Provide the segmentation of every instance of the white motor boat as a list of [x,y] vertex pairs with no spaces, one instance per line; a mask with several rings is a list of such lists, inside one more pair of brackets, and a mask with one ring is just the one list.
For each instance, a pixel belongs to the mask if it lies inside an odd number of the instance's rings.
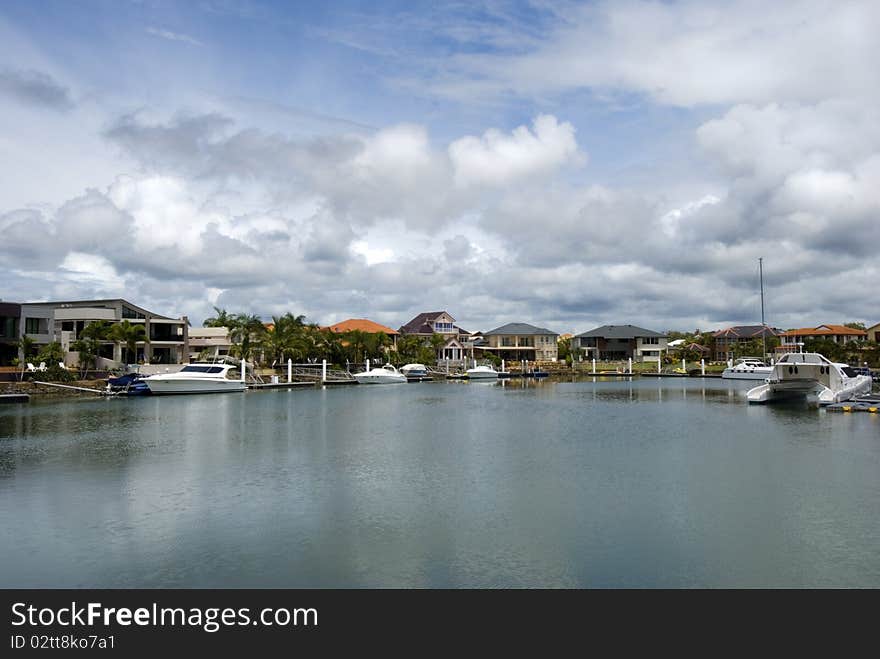
[[244,382],[227,378],[228,372],[236,365],[205,363],[194,363],[185,366],[178,372],[153,375],[143,380],[153,394],[185,394],[208,393],[240,392],[247,390]]
[[380,368],[374,368],[368,371],[354,374],[354,378],[361,384],[385,384],[406,383],[407,379],[406,375],[402,374],[392,364],[387,364]]
[[872,384],[871,377],[860,374],[847,365],[832,362],[819,353],[786,353],[772,368],[772,372],[765,383],[748,391],[747,398],[750,403],[765,403],[783,399],[803,397],[813,399],[821,405],[837,403],[870,393]]
[[428,375],[427,367],[425,365],[417,363],[409,363],[400,368],[401,373],[408,377],[427,377]]
[[469,379],[498,379],[499,374],[495,369],[490,366],[485,365],[481,365],[467,370],[466,372]]
[[768,366],[763,362],[756,358],[746,357],[737,360],[734,365],[725,369],[720,377],[727,379],[754,380],[764,380],[770,376],[773,370],[773,366]]

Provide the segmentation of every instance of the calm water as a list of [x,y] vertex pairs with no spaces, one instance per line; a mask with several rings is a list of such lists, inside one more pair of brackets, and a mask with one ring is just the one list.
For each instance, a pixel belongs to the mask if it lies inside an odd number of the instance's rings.
[[880,586],[880,415],[834,414],[802,407],[749,407],[742,398],[749,382],[645,379],[637,382],[439,383],[122,400],[81,400],[0,406],[0,587],[495,587]]

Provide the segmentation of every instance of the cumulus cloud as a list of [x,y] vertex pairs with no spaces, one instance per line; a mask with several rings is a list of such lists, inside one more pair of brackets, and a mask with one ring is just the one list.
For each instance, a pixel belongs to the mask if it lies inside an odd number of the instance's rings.
[[567,162],[583,160],[583,156],[579,157],[574,127],[568,122],[559,122],[553,115],[539,115],[533,122],[532,130],[525,126],[519,126],[508,135],[494,129],[487,130],[481,138],[469,136],[453,141],[448,148],[450,158],[453,164],[456,184],[464,187],[483,184],[496,185],[508,184],[522,178],[550,173]]
[[[66,180],[93,166],[86,155],[62,158],[51,176],[38,176],[43,145],[85,127],[103,126],[77,155],[115,149],[120,160],[63,195],[35,206],[16,202],[0,210],[0,255],[7,267],[3,298],[82,297],[120,294],[157,311],[205,318],[213,305],[265,315],[291,310],[323,323],[361,315],[395,327],[427,308],[446,308],[468,329],[486,329],[511,321],[531,322],[563,331],[582,331],[597,324],[630,322],[658,329],[710,328],[759,318],[757,259],[763,256],[768,320],[780,327],[862,319],[879,273],[873,242],[880,205],[880,115],[874,112],[877,8],[871,3],[801,0],[768,10],[752,0],[726,3],[599,2],[569,7],[527,26],[515,16],[486,29],[439,20],[437,35],[461,47],[489,36],[486,44],[413,64],[431,69],[413,88],[467,101],[453,106],[431,97],[433,115],[396,107],[387,126],[367,114],[320,131],[304,131],[300,115],[268,123],[216,98],[179,106],[126,101],[122,110],[100,106],[90,118],[79,104],[70,112],[41,113],[41,120],[4,160],[28,171],[18,181]],[[71,94],[53,79],[14,71],[0,77],[7,110],[26,120],[32,104],[65,109]],[[647,159],[629,185],[618,171],[643,156],[641,140],[670,140],[663,156]],[[436,119],[450,109],[467,116],[456,124]],[[668,132],[655,118],[687,118]],[[503,122],[504,116],[534,116],[532,122]]]

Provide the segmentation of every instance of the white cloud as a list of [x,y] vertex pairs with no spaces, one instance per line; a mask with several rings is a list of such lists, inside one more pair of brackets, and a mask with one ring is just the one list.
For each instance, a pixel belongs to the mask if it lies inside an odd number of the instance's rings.
[[[702,104],[768,103],[781,98],[808,103],[832,97],[876,98],[875,75],[866,63],[880,60],[880,43],[873,37],[880,23],[880,5],[874,2],[854,1],[802,0],[774,4],[771,11],[763,1],[752,0],[712,3],[695,0],[668,3],[636,0],[607,0],[572,7],[538,40],[523,40],[529,47],[523,54],[521,44],[499,52],[460,55],[448,59],[429,87],[439,94],[463,99],[512,93],[526,98],[581,89],[643,94],[661,103],[686,107]],[[531,26],[519,26],[520,34],[527,34]]]
[[463,187],[485,184],[494,185],[504,185],[526,177],[547,174],[567,163],[585,160],[578,152],[574,126],[567,122],[560,122],[552,115],[540,115],[534,119],[532,130],[525,126],[518,126],[508,136],[495,129],[487,130],[481,138],[470,136],[461,138],[451,143],[448,150],[455,171],[454,175],[456,184]]
[[189,35],[181,33],[177,33],[164,29],[149,27],[144,30],[149,34],[168,40],[186,43],[197,46],[203,46],[204,44],[200,41]]

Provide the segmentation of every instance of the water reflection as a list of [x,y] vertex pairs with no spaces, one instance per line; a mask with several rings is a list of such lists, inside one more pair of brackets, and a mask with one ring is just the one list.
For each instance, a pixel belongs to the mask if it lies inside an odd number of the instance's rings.
[[5,531],[0,586],[211,587],[456,586],[755,586],[880,586],[875,522],[880,510],[875,468],[880,458],[876,415],[835,415],[799,406],[748,406],[743,396],[748,387],[719,380],[682,379],[673,381],[578,378],[435,383],[402,386],[260,392],[237,395],[57,402],[0,408],[0,521]]

